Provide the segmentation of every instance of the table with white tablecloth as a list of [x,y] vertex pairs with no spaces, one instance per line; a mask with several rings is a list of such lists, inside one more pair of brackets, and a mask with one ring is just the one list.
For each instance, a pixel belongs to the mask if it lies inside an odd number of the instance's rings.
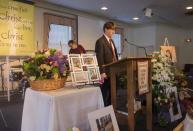
[[101,92],[99,87],[96,87],[88,86],[86,87],[81,89],[68,87],[56,90],[48,91],[36,91],[29,88],[26,92],[23,111],[21,131],[68,131],[68,129],[73,127],[74,126],[78,127],[81,131],[90,131],[88,117],[88,113],[104,107],[102,96]]

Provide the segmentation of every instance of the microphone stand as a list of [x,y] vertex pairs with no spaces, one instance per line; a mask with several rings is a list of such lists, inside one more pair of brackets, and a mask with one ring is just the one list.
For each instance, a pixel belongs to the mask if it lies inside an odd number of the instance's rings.
[[123,40],[127,43],[127,44],[132,45],[138,48],[142,48],[145,52],[146,58],[147,56],[147,52],[145,47],[141,46],[139,46],[131,42],[130,42],[126,39]]

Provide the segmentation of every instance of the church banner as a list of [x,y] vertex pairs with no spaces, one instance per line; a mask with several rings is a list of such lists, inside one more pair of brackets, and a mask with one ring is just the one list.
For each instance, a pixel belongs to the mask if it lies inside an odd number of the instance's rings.
[[34,6],[32,5],[27,4],[10,0],[0,0],[0,55],[5,56],[21,56],[30,55],[35,51],[34,34]]

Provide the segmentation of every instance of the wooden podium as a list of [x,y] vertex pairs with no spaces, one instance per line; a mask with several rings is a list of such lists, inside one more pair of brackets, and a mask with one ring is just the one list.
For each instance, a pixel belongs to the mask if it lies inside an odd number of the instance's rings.
[[[147,130],[152,131],[152,99],[151,74],[151,70],[152,72],[151,65],[151,58],[126,58],[119,61],[106,65],[105,66],[105,67],[110,68],[111,86],[111,99],[112,103],[118,123],[121,125],[128,125],[129,131],[134,131],[135,129],[135,121],[134,104],[134,100],[137,95],[139,96],[143,96],[146,100],[145,115],[146,113],[146,124]],[[148,79],[148,84],[149,91],[141,95],[139,95],[138,90],[138,62],[146,62],[148,66]],[[126,78],[126,83],[124,80],[124,78]],[[124,83],[125,83],[125,87],[124,88]]]

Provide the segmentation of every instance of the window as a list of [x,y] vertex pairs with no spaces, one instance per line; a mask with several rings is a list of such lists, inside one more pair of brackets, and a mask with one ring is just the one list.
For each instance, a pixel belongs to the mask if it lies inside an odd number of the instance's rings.
[[50,30],[48,40],[48,46],[49,48],[53,48],[63,50],[61,51],[65,54],[68,54],[69,52],[68,41],[72,39],[72,27],[68,26],[53,24],[50,25]]
[[120,27],[116,28],[115,33],[113,36],[113,40],[115,44],[115,48],[116,47],[119,59],[121,58],[122,51],[123,39],[124,37],[123,34],[124,36],[123,32],[123,28],[118,28]]
[[122,49],[121,44],[121,34],[114,34],[113,36],[113,40],[115,44],[116,50],[117,48],[117,53],[120,54],[121,54],[121,47]]
[[68,14],[63,14],[66,16],[57,16],[59,15],[45,13],[44,16],[44,48],[53,48],[63,50],[61,51],[65,54],[68,54],[69,52],[68,41],[72,39],[76,41],[77,41],[77,16],[72,15]]

